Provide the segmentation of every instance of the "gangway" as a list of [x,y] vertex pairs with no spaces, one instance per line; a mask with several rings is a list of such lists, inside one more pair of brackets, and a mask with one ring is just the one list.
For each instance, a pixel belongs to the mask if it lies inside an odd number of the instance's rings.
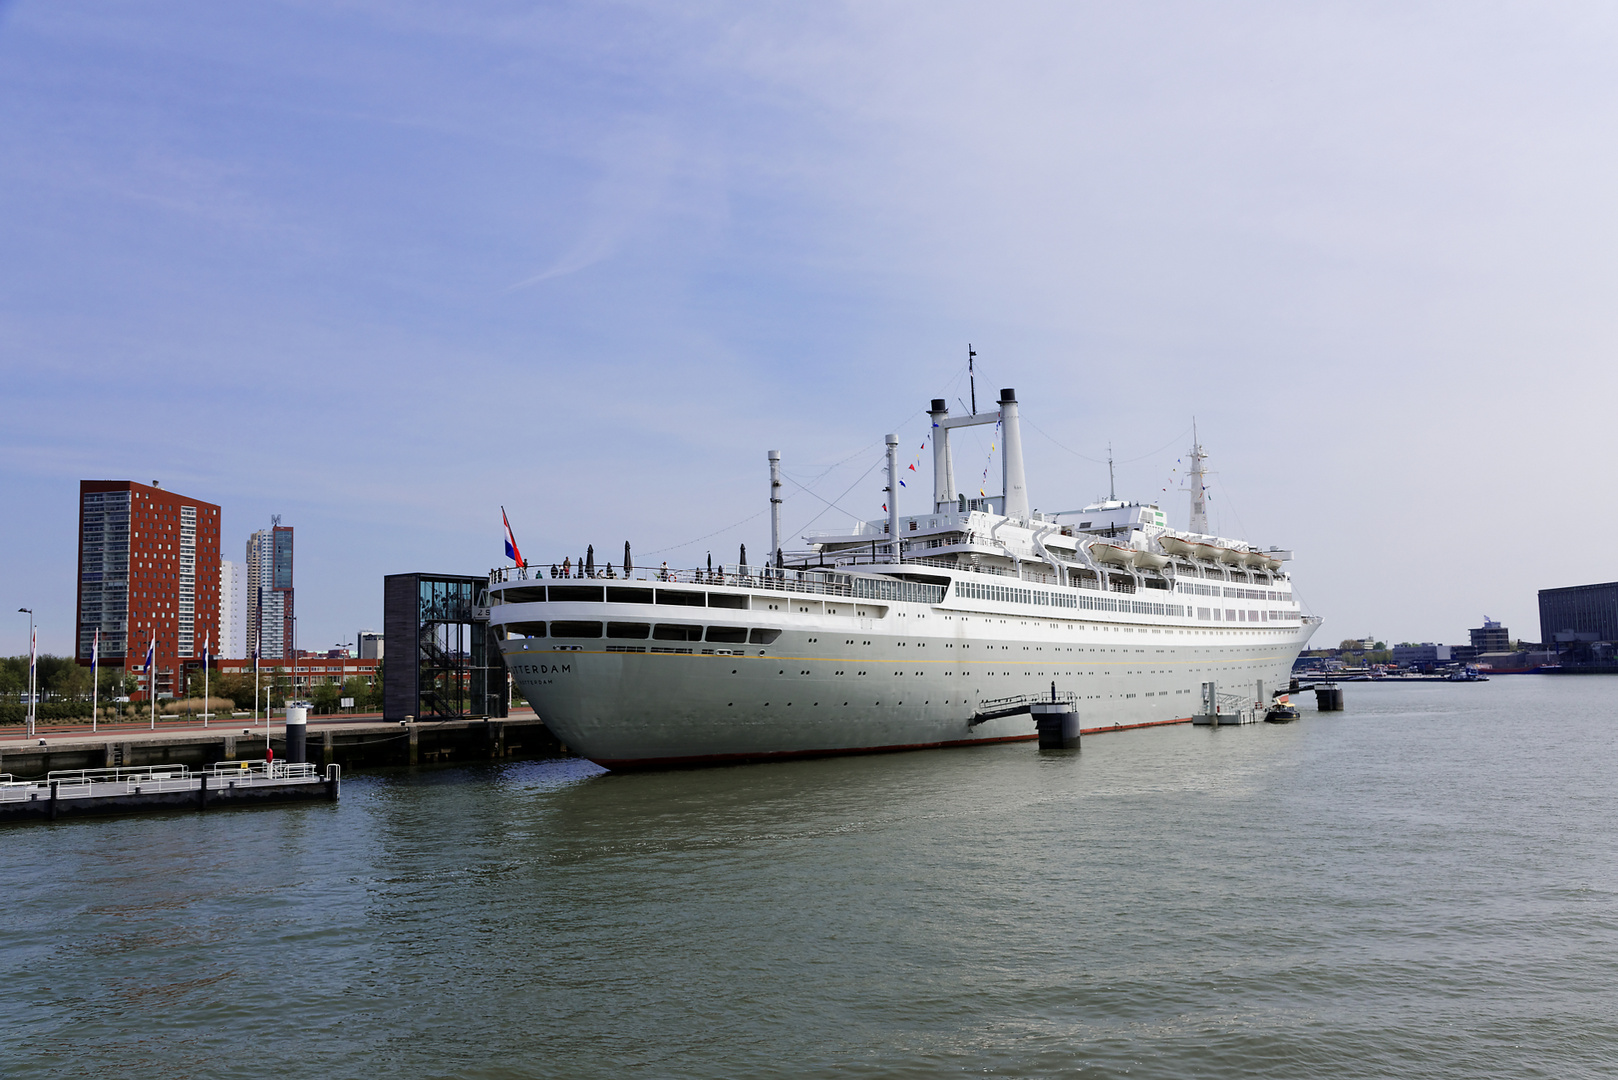
[[990,720],[1021,714],[1031,713],[1034,704],[1057,703],[1073,703],[1079,700],[1077,693],[1069,691],[1056,691],[1051,693],[1022,695],[979,701],[978,709],[969,725],[973,727]]

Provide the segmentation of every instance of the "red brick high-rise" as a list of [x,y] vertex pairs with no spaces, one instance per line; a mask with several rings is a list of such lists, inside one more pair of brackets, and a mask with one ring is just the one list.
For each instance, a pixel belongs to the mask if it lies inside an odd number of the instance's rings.
[[150,486],[128,481],[86,480],[80,486],[80,539],[76,650],[79,663],[89,664],[96,630],[100,631],[102,665],[126,668],[140,680],[134,698],[145,700],[148,692],[143,667],[148,643],[155,640],[156,692],[160,697],[184,692],[185,668],[200,662],[205,641],[211,640],[218,651],[220,507],[165,490],[155,482]]

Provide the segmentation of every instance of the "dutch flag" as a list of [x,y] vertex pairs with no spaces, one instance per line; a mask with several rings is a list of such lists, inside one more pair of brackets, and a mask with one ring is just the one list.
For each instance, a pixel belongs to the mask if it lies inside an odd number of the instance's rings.
[[506,557],[512,561],[514,565],[525,568],[526,564],[521,555],[516,542],[504,508],[502,507],[502,518],[505,536],[505,549]]
[[153,670],[155,651],[155,634],[149,640],[149,644],[144,665],[144,670],[150,675]]

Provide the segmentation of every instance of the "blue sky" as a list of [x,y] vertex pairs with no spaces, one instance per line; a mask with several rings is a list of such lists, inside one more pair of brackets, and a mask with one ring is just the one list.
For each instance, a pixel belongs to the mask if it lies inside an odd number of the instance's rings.
[[[381,620],[381,575],[405,570],[480,572],[501,561],[500,505],[535,562],[596,548],[686,565],[767,547],[765,450],[782,449],[789,476],[861,516],[879,515],[881,435],[919,446],[929,397],[962,395],[966,343],[980,352],[979,402],[1004,385],[1020,391],[1034,504],[1066,509],[1105,492],[1108,443],[1119,458],[1119,494],[1163,499],[1182,523],[1186,497],[1164,491],[1194,415],[1214,461],[1214,514],[1226,533],[1295,549],[1298,591],[1327,622],[1319,636],[1458,641],[1487,613],[1536,638],[1536,588],[1618,578],[1598,538],[1611,533],[1618,184],[1618,14],[1606,5],[746,4],[54,3],[0,5],[0,365],[4,366],[2,598],[40,612],[43,648],[71,647],[76,485],[81,477],[151,480],[224,506],[227,555],[275,512],[298,529],[298,603],[306,642],[340,641]],[[784,524],[795,531],[824,505],[791,485]],[[26,621],[0,625],[0,653],[26,649]]]

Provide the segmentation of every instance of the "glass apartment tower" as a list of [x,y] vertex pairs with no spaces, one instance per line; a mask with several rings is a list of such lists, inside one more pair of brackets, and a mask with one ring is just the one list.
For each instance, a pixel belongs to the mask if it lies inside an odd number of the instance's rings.
[[247,655],[251,658],[256,648],[263,661],[290,659],[292,655],[294,606],[293,575],[293,527],[280,525],[279,516],[272,518],[272,528],[255,531],[248,540],[246,552],[246,617]]

